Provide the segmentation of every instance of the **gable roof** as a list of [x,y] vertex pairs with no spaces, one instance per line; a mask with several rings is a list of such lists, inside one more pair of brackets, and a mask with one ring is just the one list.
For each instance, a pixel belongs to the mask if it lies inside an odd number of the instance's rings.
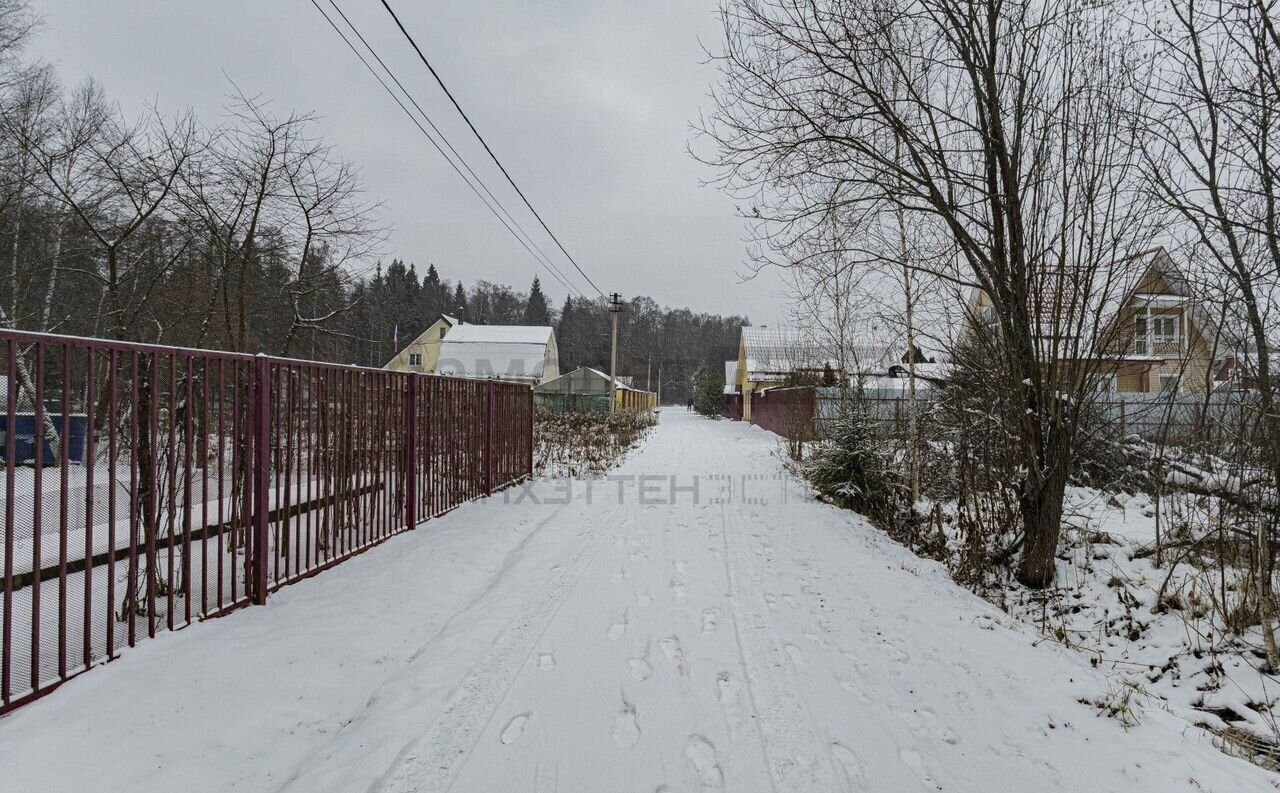
[[[1040,342],[1047,344],[1063,339],[1073,340],[1072,346],[1082,352],[1092,350],[1097,354],[1116,341],[1121,328],[1117,324],[1123,309],[1131,305],[1171,305],[1174,297],[1187,307],[1191,322],[1207,340],[1219,333],[1217,323],[1194,298],[1193,291],[1186,276],[1162,245],[1113,260],[1090,271],[1083,268],[1062,278],[1055,272],[1044,274],[1038,302],[1038,317],[1034,317]],[[1167,290],[1157,293],[1141,289],[1153,273],[1167,284]],[[966,318],[982,320],[975,313],[982,290],[973,288],[970,304],[975,316]],[[1050,279],[1061,282],[1068,287],[1061,293],[1045,283]]]
[[[560,375],[537,385],[534,390],[539,393],[556,393],[568,385],[571,391],[574,383],[582,382],[584,373],[589,379],[597,381],[599,391],[590,393],[607,394],[609,377],[607,373],[589,366],[580,366],[574,370]],[[631,391],[646,393],[643,389],[634,386],[632,376],[620,376],[615,378],[615,386],[617,390]],[[589,381],[586,386],[591,387]]]
[[452,328],[441,342],[436,371],[441,374],[475,377],[494,377],[542,380],[549,346],[553,343],[553,330],[547,326],[509,326],[460,324]]
[[[1195,297],[1193,289],[1186,275],[1162,245],[1118,260],[1102,270],[1113,270],[1109,283],[1113,285],[1112,293],[1104,294],[1101,299],[1098,327],[1103,337],[1100,341],[1104,345],[1114,340],[1121,311],[1128,306],[1184,307],[1193,326],[1211,346],[1220,333],[1218,324]],[[1138,291],[1153,273],[1165,282],[1167,289],[1161,292]]]
[[852,372],[883,371],[894,362],[897,345],[884,335],[869,331],[855,335],[845,346],[843,357],[835,345],[816,339],[812,333],[799,328],[789,327],[743,326],[741,337],[748,379],[755,380],[782,379],[789,372],[800,369],[822,369],[826,364]]

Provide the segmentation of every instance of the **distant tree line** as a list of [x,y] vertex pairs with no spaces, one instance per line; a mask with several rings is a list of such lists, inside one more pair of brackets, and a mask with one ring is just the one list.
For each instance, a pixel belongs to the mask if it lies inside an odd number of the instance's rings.
[[[527,293],[481,279],[469,287],[443,279],[433,265],[422,275],[399,257],[369,270],[385,240],[377,202],[367,196],[354,165],[340,158],[319,134],[314,115],[278,113],[262,98],[233,88],[217,125],[204,124],[189,112],[168,116],[152,109],[137,119],[126,118],[92,79],[72,88],[61,84],[51,66],[25,56],[24,49],[41,22],[23,0],[0,0],[0,325],[31,330],[379,365],[444,313],[474,323],[555,325],[560,346],[562,372],[583,364],[608,368],[609,318],[602,301],[575,297],[556,312],[535,278]],[[745,320],[661,308],[648,297],[636,297],[620,320],[619,368],[642,385],[662,381],[665,398],[686,400],[696,369],[736,355],[738,330]]]
[[[395,258],[385,269],[379,267],[371,278],[355,282],[356,304],[350,313],[354,325],[366,330],[364,336],[355,341],[352,362],[379,366],[442,315],[477,324],[549,325],[555,327],[562,373],[586,365],[608,371],[611,324],[604,298],[566,297],[558,310],[551,306],[536,276],[527,292],[480,279],[468,290],[461,281],[443,280],[434,264],[420,278],[414,265]],[[704,367],[721,370],[724,360],[737,358],[740,328],[748,321],[743,317],[694,313],[687,308],[673,309],[662,307],[649,297],[639,296],[628,301],[619,319],[618,374],[632,377],[636,386],[657,391],[660,380],[664,401],[684,402],[691,396],[696,372]]]

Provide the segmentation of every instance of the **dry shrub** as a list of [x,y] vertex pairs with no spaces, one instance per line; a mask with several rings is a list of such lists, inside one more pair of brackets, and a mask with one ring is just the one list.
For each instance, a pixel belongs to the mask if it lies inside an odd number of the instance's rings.
[[540,408],[535,415],[534,436],[534,476],[593,477],[602,475],[617,464],[626,452],[639,443],[657,421],[657,414],[625,411],[615,413],[595,412],[554,412]]

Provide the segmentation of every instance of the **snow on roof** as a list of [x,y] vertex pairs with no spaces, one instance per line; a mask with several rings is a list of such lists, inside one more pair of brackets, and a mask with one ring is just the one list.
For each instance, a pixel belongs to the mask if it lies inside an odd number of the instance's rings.
[[[633,376],[615,376],[615,387],[619,389],[641,392],[645,390],[637,388],[633,384],[634,380]],[[591,367],[584,366],[579,368],[590,372],[599,377],[607,381],[609,377],[608,373],[602,371]]]
[[553,329],[546,326],[519,326],[467,325],[454,326],[441,342],[436,371],[441,374],[475,377],[496,377],[541,380]]
[[748,377],[754,380],[765,379],[770,376],[779,377],[798,369],[821,370],[826,364],[849,371],[875,371],[887,369],[897,358],[895,352],[897,345],[891,340],[871,331],[859,334],[844,344],[843,354],[833,345],[815,338],[812,333],[798,328],[785,327],[745,326],[742,331]]
[[445,338],[446,342],[459,343],[517,343],[546,345],[554,330],[548,326],[479,325],[471,324],[459,324],[450,330]]

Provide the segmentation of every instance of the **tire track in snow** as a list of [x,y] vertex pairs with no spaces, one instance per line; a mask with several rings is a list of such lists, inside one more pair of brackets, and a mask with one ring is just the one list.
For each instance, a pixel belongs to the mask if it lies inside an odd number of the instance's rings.
[[[729,609],[745,675],[747,690],[756,712],[762,747],[774,790],[780,793],[824,793],[838,789],[836,777],[830,763],[829,749],[819,741],[792,671],[799,662],[784,647],[784,643],[771,625],[762,577],[753,560],[753,552],[742,530],[736,503],[721,504]],[[722,466],[727,461],[721,453]]]
[[448,790],[523,667],[535,651],[545,631],[582,576],[615,533],[627,513],[624,499],[607,514],[603,525],[566,559],[521,614],[503,630],[490,652],[472,671],[429,732],[403,752],[384,776],[370,788],[379,793],[422,793]]

